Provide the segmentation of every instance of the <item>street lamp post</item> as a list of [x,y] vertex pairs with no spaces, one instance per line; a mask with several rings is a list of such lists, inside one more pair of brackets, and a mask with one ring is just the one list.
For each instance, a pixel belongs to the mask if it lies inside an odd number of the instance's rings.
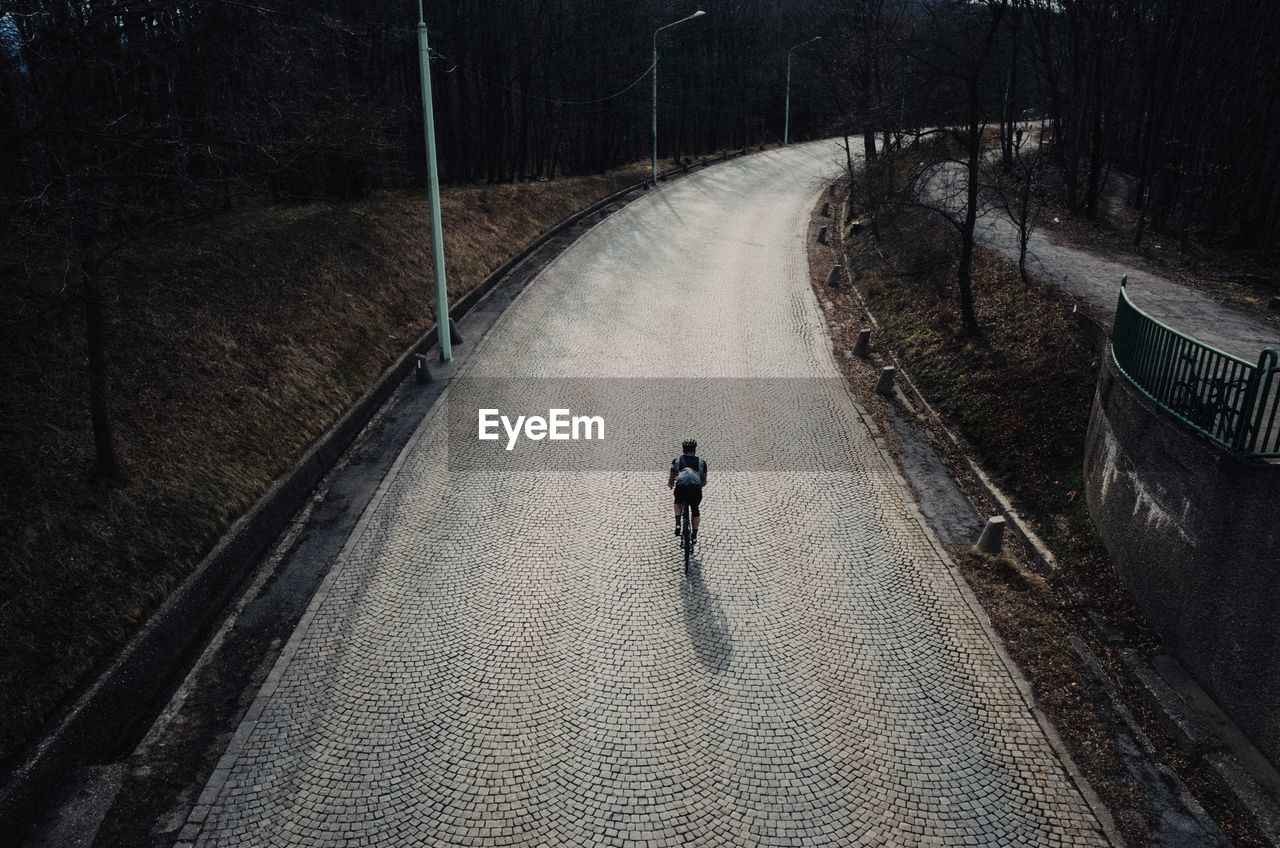
[[689,16],[659,28],[653,33],[652,68],[652,136],[653,140],[652,161],[652,181],[656,188],[658,178],[657,161],[658,152],[657,141],[658,118],[657,113],[657,75],[658,69],[657,34],[663,30],[705,15],[705,11],[699,10]]
[[788,50],[787,57],[786,84],[784,128],[784,146],[789,144],[789,110],[791,75],[791,55],[794,50],[812,43],[821,39],[821,36],[816,36],[810,40],[794,46]]
[[418,36],[426,154],[433,259],[436,289],[437,328],[441,360],[447,362],[452,359],[449,311],[441,217],[430,67],[430,53],[422,0],[418,0],[419,15]]

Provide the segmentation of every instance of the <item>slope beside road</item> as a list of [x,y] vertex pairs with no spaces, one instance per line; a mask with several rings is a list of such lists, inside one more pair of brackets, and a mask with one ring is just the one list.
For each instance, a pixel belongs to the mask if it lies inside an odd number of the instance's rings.
[[[804,236],[809,210],[839,162],[833,144],[816,142],[728,163],[655,191],[604,221],[547,268],[498,321],[401,455],[277,664],[188,821],[180,845],[368,845],[901,845],[948,844],[1103,845],[1108,841],[1082,786],[1033,713],[1027,696],[842,381],[808,279]],[[696,436],[711,467],[697,556],[686,574],[673,537],[665,468],[684,436]],[[511,413],[545,414],[556,407],[602,415],[607,435],[601,442],[481,442],[473,429],[476,410],[491,405]]]

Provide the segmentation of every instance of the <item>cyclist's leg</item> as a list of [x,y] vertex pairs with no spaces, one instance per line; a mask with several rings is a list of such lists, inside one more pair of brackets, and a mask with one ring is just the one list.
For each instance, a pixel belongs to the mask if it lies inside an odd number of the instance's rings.
[[700,505],[702,498],[702,493],[699,489],[691,498],[692,520],[692,528],[695,536],[697,532],[700,524]]

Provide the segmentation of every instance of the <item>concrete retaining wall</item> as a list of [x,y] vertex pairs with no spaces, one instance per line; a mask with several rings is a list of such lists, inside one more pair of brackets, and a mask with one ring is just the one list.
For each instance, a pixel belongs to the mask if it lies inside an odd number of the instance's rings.
[[1210,444],[1157,407],[1118,371],[1108,349],[1103,361],[1087,439],[1084,471],[1088,508],[1115,565],[1169,649],[1273,762],[1280,762],[1280,464],[1236,459]]

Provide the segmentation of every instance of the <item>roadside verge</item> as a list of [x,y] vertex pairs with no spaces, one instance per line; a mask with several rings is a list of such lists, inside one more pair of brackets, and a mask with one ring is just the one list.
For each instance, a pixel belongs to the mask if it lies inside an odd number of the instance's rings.
[[[1129,845],[1269,845],[1204,763],[1190,762],[1157,720],[1142,685],[1134,680],[1132,660],[1159,648],[1138,617],[1119,618],[1127,606],[1105,559],[1090,561],[1084,530],[1062,512],[1075,506],[1077,459],[1083,440],[1083,420],[1060,418],[1080,406],[1079,418],[1086,418],[1096,376],[1097,337],[1070,305],[1042,290],[1029,290],[989,254],[978,256],[976,293],[986,337],[974,341],[956,337],[947,262],[919,262],[912,251],[933,249],[917,222],[878,221],[882,240],[875,239],[863,220],[851,229],[833,196],[827,217],[815,215],[815,227],[826,224],[831,247],[814,247],[829,268],[834,261],[844,267],[832,287],[824,274],[814,283],[830,324],[837,362],[874,418],[928,515],[935,486],[907,470],[920,453],[932,453],[983,516],[1003,513],[1014,532],[1003,557],[987,557],[972,550],[982,522],[946,545],[1009,652],[1030,683],[1037,702],[1061,733],[1067,749],[1112,813]],[[895,387],[889,399],[873,392],[882,365],[897,367]],[[870,357],[852,356],[855,339],[864,326],[871,329]]]

